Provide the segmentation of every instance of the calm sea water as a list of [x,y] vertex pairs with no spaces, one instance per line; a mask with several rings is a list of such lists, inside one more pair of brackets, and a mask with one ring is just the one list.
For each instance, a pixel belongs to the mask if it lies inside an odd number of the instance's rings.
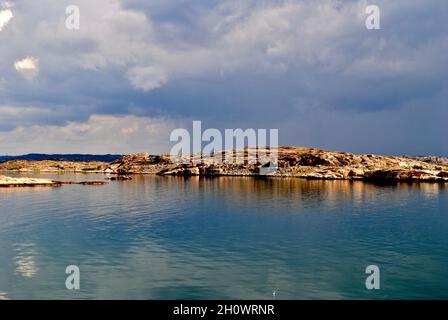
[[[385,299],[448,298],[448,187],[436,184],[403,184],[391,186],[380,186],[361,182],[311,181],[292,179],[217,178],[211,179],[144,176],[136,176],[133,181],[113,182],[105,186],[88,186],[68,185],[58,188],[14,189],[0,189],[0,297],[11,299],[107,299],[272,299],[275,291],[277,299]],[[81,269],[81,290],[69,292],[65,286],[65,267],[76,264]],[[381,272],[381,289],[370,291],[365,288],[365,267],[372,264],[379,265]],[[64,180],[104,179],[104,176],[85,175],[42,176]]]

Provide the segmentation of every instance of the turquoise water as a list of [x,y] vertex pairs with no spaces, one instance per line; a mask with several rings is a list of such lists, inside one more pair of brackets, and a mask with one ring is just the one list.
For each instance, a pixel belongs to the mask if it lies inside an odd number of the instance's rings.
[[[15,299],[104,299],[272,299],[274,291],[277,299],[385,299],[448,298],[448,188],[437,184],[406,184],[383,186],[359,182],[323,181],[308,181],[297,179],[218,178],[211,179],[144,176],[137,176],[133,181],[113,182],[105,186],[88,186],[68,185],[58,188],[18,189],[0,189],[0,298]],[[65,267],[76,264],[81,270],[81,290],[70,291],[65,288]],[[365,289],[365,267],[372,264],[380,268],[381,290]],[[38,176],[69,180],[103,179],[103,176],[87,175]]]

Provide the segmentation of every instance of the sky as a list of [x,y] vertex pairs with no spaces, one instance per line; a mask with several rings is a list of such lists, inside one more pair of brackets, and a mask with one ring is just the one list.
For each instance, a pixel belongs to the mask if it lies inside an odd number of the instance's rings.
[[[297,0],[293,1],[271,0],[194,0],[28,0],[0,1],[0,154],[49,153],[95,153],[168,152],[173,143],[169,141],[170,132],[176,128],[192,129],[192,120],[201,120],[203,128],[279,129],[279,144],[364,153],[421,155],[428,154],[448,156],[448,2],[444,0]],[[366,7],[373,4],[380,8],[380,30],[366,29]],[[80,29],[70,30],[66,25],[66,7],[76,5],[80,12]]]

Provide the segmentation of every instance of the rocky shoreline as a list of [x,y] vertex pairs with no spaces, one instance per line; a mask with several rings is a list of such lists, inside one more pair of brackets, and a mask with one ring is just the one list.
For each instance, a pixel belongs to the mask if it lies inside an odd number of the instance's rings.
[[68,161],[46,160],[11,160],[0,163],[0,172],[32,173],[56,173],[60,172],[73,173],[101,173],[108,164],[107,162],[84,162]]
[[[360,180],[386,182],[448,182],[448,162],[446,158],[438,157],[410,157],[386,156],[367,154],[356,154],[345,152],[339,152],[308,148],[280,147],[278,151],[278,169],[270,175],[277,177],[290,177],[310,179],[337,180]],[[239,164],[229,164],[216,161],[225,157],[226,153],[218,153],[213,158],[196,156],[190,157],[191,162],[182,164],[173,163],[167,155],[134,154],[125,156],[111,163],[99,162],[36,161],[8,161],[0,164],[0,172],[15,172],[26,173],[30,172],[55,173],[62,172],[85,173],[101,173],[120,176],[135,174],[148,174],[186,176],[259,176],[263,161],[256,163],[243,162]],[[256,151],[255,149],[246,149],[237,151],[244,157]],[[125,180],[123,179],[110,179],[114,180]]]
[[58,184],[51,180],[47,179],[25,178],[15,178],[3,176],[0,176],[0,187],[39,187],[58,186]]
[[22,178],[16,178],[4,176],[0,176],[0,188],[17,187],[58,187],[64,185],[71,185],[75,184],[80,185],[103,185],[108,183],[105,181],[83,181],[79,182],[67,181],[57,181],[48,179],[34,178],[20,177]]
[[[442,182],[448,182],[448,164],[445,158],[428,157],[423,160],[417,158],[405,157],[356,154],[344,152],[338,152],[316,149],[289,147],[279,147],[278,152],[278,169],[270,176],[303,178],[309,179],[344,180],[362,180],[392,182],[399,181]],[[217,163],[216,159],[222,159],[226,153],[219,153],[214,158],[193,156],[190,164],[173,164],[168,156],[153,156],[146,154],[137,154],[126,156],[109,164],[103,172],[118,174],[149,174],[187,176],[259,176],[261,165],[248,163],[236,164]],[[257,150],[251,149],[239,150],[243,156]]]

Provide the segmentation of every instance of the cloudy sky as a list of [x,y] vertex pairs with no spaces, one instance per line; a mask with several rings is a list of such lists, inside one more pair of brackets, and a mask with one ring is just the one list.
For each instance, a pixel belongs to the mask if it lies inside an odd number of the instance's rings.
[[[20,0],[4,2],[0,0],[0,154],[45,153],[122,153],[145,151],[153,153],[166,152],[172,145],[169,141],[170,130],[180,127],[191,128],[193,120],[201,120],[204,128],[279,128],[280,144],[359,152],[391,154],[429,154],[448,155],[448,2],[444,0],[297,0],[293,1],[271,0],[194,0]],[[367,30],[365,9],[372,3],[381,8],[381,30]],[[71,4],[80,8],[80,30],[69,30],[66,26],[66,8]]]

